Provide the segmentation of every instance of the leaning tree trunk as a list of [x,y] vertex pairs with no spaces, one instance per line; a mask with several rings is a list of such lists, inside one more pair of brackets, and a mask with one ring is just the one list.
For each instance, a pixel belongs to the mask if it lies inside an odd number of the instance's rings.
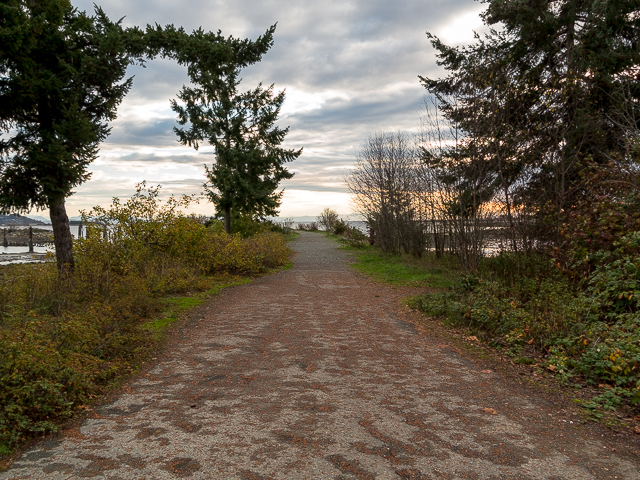
[[54,242],[56,253],[56,259],[59,273],[65,273],[73,271],[75,264],[73,256],[73,242],[70,230],[69,221],[66,211],[64,197],[60,200],[51,200],[49,205],[50,209],[50,218],[52,223],[54,238]]

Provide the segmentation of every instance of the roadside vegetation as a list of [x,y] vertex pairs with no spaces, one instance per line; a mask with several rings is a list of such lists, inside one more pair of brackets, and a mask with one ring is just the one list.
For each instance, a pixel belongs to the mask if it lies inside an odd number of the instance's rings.
[[205,225],[199,219],[182,214],[179,209],[193,201],[190,197],[170,198],[165,204],[158,199],[158,188],[147,188],[143,183],[132,198],[124,202],[115,199],[110,208],[97,207],[84,215],[89,237],[74,243],[75,272],[61,276],[54,263],[0,266],[0,455],[8,454],[23,439],[55,431],[63,421],[84,410],[92,400],[135,371],[159,345],[167,327],[185,312],[225,286],[246,282],[251,277],[285,265],[291,255],[286,239],[279,225],[241,220],[234,226],[238,233],[226,234],[222,221],[212,220]]
[[430,317],[440,318],[502,350],[517,363],[540,365],[568,385],[594,387],[599,393],[584,405],[598,417],[605,410],[626,409],[636,415],[640,414],[640,95],[638,88],[640,57],[637,8],[628,2],[604,10],[599,2],[563,0],[548,2],[509,2],[489,0],[482,18],[488,31],[469,45],[450,47],[429,33],[444,78],[420,78],[427,92],[419,133],[415,137],[403,132],[377,132],[364,142],[345,180],[353,199],[354,210],[366,220],[380,253],[374,267],[370,252],[359,256],[358,267],[391,279],[394,265],[414,256],[410,263],[455,257],[458,263],[448,262],[445,278],[458,277],[450,286],[436,285],[410,303]]
[[481,259],[477,270],[470,272],[463,269],[456,255],[437,256],[432,251],[417,258],[407,254],[396,255],[385,253],[377,246],[363,245],[355,247],[333,232],[327,234],[343,244],[343,248],[353,251],[355,260],[353,267],[376,280],[395,285],[422,287],[424,293],[407,298],[407,305],[444,325],[464,332],[465,337],[482,342],[516,364],[530,365],[533,373],[545,370],[562,384],[578,389],[589,386],[594,393],[591,397],[580,394],[580,402],[595,419],[605,416],[605,410],[626,413],[631,417],[640,414],[638,364],[640,357],[640,339],[637,314],[630,311],[628,304],[636,295],[627,291],[626,296],[621,296],[615,288],[636,271],[622,251],[612,254],[618,259],[596,270],[589,281],[575,282],[558,268],[556,261],[547,254],[539,253],[525,256],[508,252]]
[[591,277],[574,283],[541,253],[525,256],[506,253],[482,261],[477,271],[460,275],[450,289],[426,293],[411,300],[410,305],[431,317],[440,318],[501,350],[516,363],[538,364],[549,370],[563,383],[576,387],[593,386],[601,392],[584,405],[598,417],[602,409],[614,410],[626,404],[637,414],[640,409],[640,336],[638,330],[638,314],[634,299],[637,286],[631,287],[629,280],[637,266],[621,252],[613,262],[599,266]]
[[[258,220],[276,215],[283,193],[277,191],[279,180],[292,177],[283,164],[297,158],[302,151],[279,148],[289,129],[275,126],[285,95],[260,86],[244,94],[237,90],[241,69],[260,61],[273,44],[275,24],[255,40],[226,37],[200,28],[189,34],[180,26],[123,27],[121,21],[112,22],[97,4],[93,16],[78,10],[67,0],[10,0],[0,4],[0,35],[5,41],[0,52],[3,106],[0,116],[0,213],[30,212],[33,208],[50,210],[57,267],[53,264],[0,266],[0,456],[28,437],[54,431],[61,422],[83,409],[97,395],[132,372],[163,337],[164,329],[184,311],[225,285],[232,285],[286,264],[290,255],[284,227]],[[224,221],[199,219],[179,212],[195,199],[185,196],[160,203],[158,189],[140,185],[136,194],[123,203],[117,198],[109,208],[97,207],[83,215],[87,238],[72,240],[65,203],[75,188],[89,179],[88,166],[97,158],[100,143],[106,139],[120,103],[132,86],[133,78],[126,78],[127,66],[160,57],[172,59],[185,68],[195,88],[183,88],[171,104],[182,128],[175,129],[180,141],[197,149],[203,141],[215,146],[216,154],[205,191]]]

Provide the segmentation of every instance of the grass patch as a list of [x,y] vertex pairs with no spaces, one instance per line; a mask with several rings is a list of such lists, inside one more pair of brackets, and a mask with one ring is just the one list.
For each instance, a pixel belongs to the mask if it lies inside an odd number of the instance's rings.
[[398,286],[414,286],[440,290],[450,288],[460,274],[457,260],[451,257],[441,258],[436,258],[434,254],[427,253],[420,259],[408,255],[396,256],[384,254],[378,247],[362,244],[355,246],[342,242],[342,238],[329,232],[321,232],[327,237],[341,242],[343,249],[353,252],[355,261],[352,265],[355,269],[376,280]]
[[396,285],[414,286],[441,289],[450,287],[456,274],[440,266],[435,258],[427,258],[416,260],[400,257],[385,255],[378,249],[372,248],[364,250],[354,249],[356,261],[352,266],[357,270],[377,280]]

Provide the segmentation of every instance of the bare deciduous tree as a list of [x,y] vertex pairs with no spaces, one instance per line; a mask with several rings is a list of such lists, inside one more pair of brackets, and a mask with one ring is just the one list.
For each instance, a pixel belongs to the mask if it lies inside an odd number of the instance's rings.
[[357,158],[355,167],[345,179],[348,188],[353,197],[355,211],[364,217],[375,233],[376,240],[384,252],[395,254],[405,252],[420,257],[425,249],[424,219],[417,200],[421,191],[418,172],[419,161],[413,139],[402,132],[392,133],[383,132],[372,135],[362,146]]
[[325,208],[317,218],[316,216],[316,222],[321,226],[327,231],[331,231],[334,225],[339,219],[338,213],[330,208]]

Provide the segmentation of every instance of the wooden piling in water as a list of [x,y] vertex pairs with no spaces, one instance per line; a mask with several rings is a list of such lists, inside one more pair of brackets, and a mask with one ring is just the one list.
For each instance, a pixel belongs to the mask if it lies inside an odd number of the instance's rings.
[[29,253],[33,253],[34,252],[33,237],[33,229],[30,225],[29,230],[29,239],[28,243],[29,249]]

